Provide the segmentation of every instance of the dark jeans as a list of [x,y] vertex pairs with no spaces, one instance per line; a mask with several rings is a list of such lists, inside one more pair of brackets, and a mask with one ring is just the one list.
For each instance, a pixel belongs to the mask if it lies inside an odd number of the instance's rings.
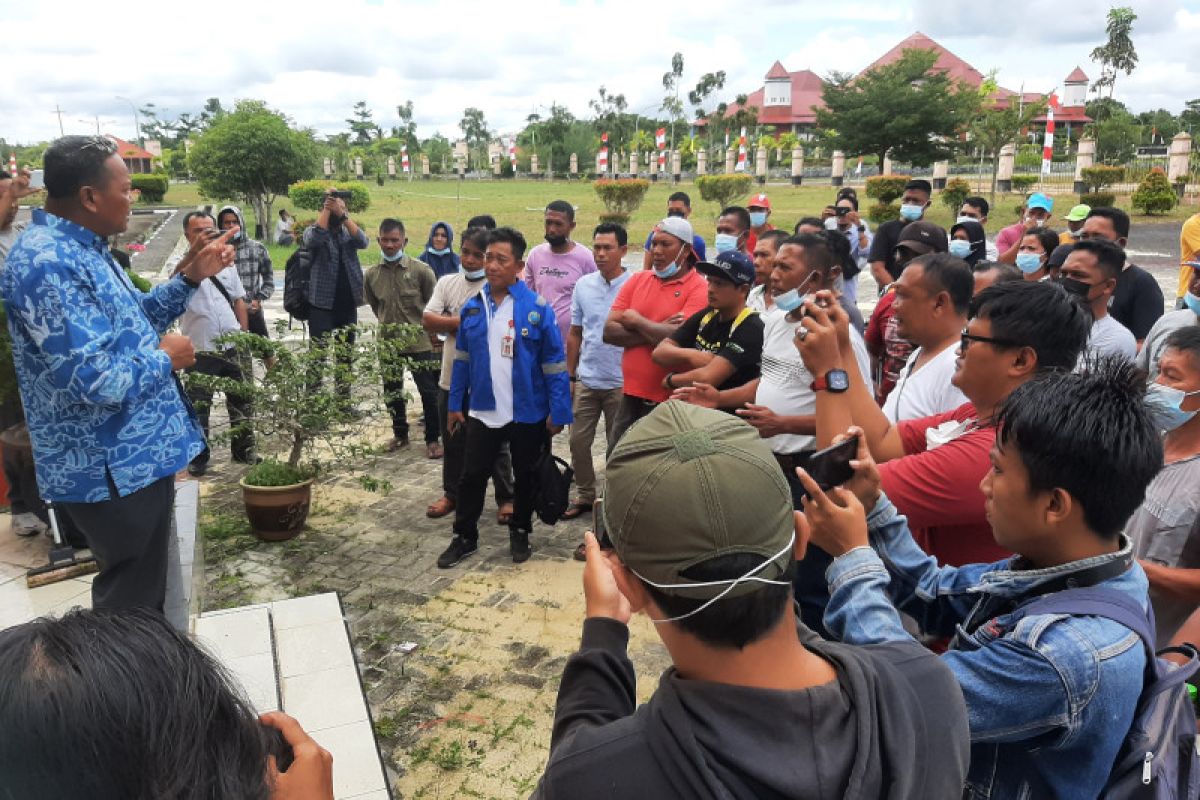
[[36,473],[27,426],[23,422],[4,431],[0,436],[0,440],[3,444],[3,469],[8,485],[8,500],[13,515],[33,512],[42,522],[48,522],[48,516],[45,510],[45,505],[40,496],[36,480]]
[[[254,445],[253,434],[244,424],[252,414],[249,398],[235,391],[225,391],[226,406],[232,431],[231,453],[234,460],[244,462],[250,459]],[[240,381],[244,379],[243,367],[239,365],[236,353],[232,351],[223,355],[205,352],[196,353],[196,365],[187,369],[187,373],[196,373]],[[213,393],[211,389],[199,386],[194,381],[188,381],[187,394],[194,407],[206,438],[205,449],[193,459],[192,463],[198,465],[208,464],[211,454],[207,441],[210,429],[210,415]]]
[[[330,334],[337,330],[357,325],[357,308],[336,303],[334,309],[328,310],[311,307],[308,323],[310,338],[310,346],[315,349],[326,349]],[[339,394],[348,402],[351,394],[350,358],[348,353],[341,357],[341,369],[336,370],[335,377]],[[310,375],[309,383],[315,390],[320,384],[320,375]],[[354,342],[354,335],[351,331],[347,338],[350,343]]]
[[[443,437],[443,487],[445,496],[456,503],[459,493],[459,487],[463,474],[465,461],[466,427],[461,427],[455,434],[451,434],[447,427],[449,392],[439,388],[438,395],[439,426]],[[497,506],[514,501],[512,462],[509,445],[506,441],[501,447],[492,465],[491,474]],[[464,403],[464,415],[469,409],[469,398]]]
[[609,443],[607,455],[611,456],[612,451],[628,429],[636,422],[653,411],[659,403],[628,395],[623,394],[617,412],[612,432],[609,438]]
[[248,331],[265,338],[269,338],[269,331],[266,323],[264,310],[261,308],[256,312],[248,311]]
[[538,457],[548,445],[548,435],[544,420],[534,423],[522,423],[512,422],[502,427],[493,429],[469,415],[466,420],[465,465],[460,485],[453,527],[454,533],[472,541],[478,540],[478,521],[482,512],[487,481],[503,443],[508,442],[511,448],[515,488],[514,511],[509,530],[531,531],[532,525],[535,467]]
[[109,488],[112,499],[93,503],[58,503],[55,508],[81,531],[101,570],[92,584],[93,607],[115,609],[144,607],[162,612],[165,598],[168,549],[174,503],[174,475],[168,475],[125,497],[119,497],[110,477]]
[[[407,357],[416,362],[412,371],[413,379],[417,386],[422,406],[426,444],[437,443],[440,429],[438,402],[438,383],[441,359],[439,355],[429,352],[425,353],[408,354]],[[399,373],[394,380],[383,380],[383,387],[386,405],[392,420],[393,437],[400,439],[407,439],[409,434],[409,424],[407,420],[403,373]]]
[[[823,614],[830,599],[830,595],[825,575],[827,569],[832,562],[832,558],[827,552],[810,542],[807,547],[805,558],[797,563],[796,573],[793,583],[795,600],[799,606],[801,619],[805,625],[825,638],[829,638],[829,634],[823,623]],[[793,469],[784,469],[784,475],[792,494],[793,509],[802,511],[803,489]]]

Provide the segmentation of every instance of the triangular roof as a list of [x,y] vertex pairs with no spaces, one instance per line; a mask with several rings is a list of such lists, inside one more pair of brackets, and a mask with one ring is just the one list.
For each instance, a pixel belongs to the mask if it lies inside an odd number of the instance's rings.
[[153,154],[136,144],[130,143],[110,134],[106,136],[116,144],[119,156],[123,159],[145,159],[149,160],[157,158]]
[[[768,74],[768,79],[772,79],[777,67],[783,71],[782,77],[791,78],[791,106],[764,106],[764,87],[747,95],[747,105],[759,108],[758,124],[771,125],[814,124],[816,118],[812,106],[822,106],[821,98],[823,85],[822,79],[815,73],[807,69],[794,72],[789,72],[777,61]],[[731,116],[739,110],[741,106],[734,103],[729,105],[725,116]]]
[[935,51],[938,55],[932,69],[944,72],[951,78],[965,82],[973,88],[979,88],[985,79],[983,74],[959,57],[943,47],[930,37],[920,32],[914,32],[866,68],[863,72],[890,64],[900,59],[904,51],[912,49]]
[[784,67],[779,60],[776,60],[771,68],[764,78],[767,80],[773,80],[786,79],[791,75]]
[[1064,83],[1087,83],[1089,80],[1088,76],[1084,73],[1080,67],[1076,66],[1076,68],[1065,78]]

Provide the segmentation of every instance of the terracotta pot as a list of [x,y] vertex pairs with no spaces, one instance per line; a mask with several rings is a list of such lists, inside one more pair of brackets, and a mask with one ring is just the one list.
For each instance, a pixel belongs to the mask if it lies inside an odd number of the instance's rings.
[[247,484],[244,479],[240,481],[247,516],[253,530],[260,539],[267,541],[282,541],[294,538],[301,530],[306,520],[310,507],[312,479],[288,486],[256,486]]

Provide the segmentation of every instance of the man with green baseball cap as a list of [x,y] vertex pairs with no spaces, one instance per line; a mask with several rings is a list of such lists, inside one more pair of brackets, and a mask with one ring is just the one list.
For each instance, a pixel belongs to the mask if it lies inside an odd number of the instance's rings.
[[1085,204],[1076,204],[1062,219],[1067,222],[1068,230],[1059,233],[1059,245],[1073,244],[1079,240],[1079,234],[1091,210],[1090,206]]
[[[613,548],[605,551],[589,532],[584,584],[586,611],[581,648],[567,661],[559,691],[548,766],[534,797],[608,798],[842,797],[959,798],[969,749],[965,707],[951,675],[930,652],[914,642],[851,647],[822,640],[798,622],[791,592],[796,557],[803,557],[809,533],[768,445],[749,424],[724,412],[668,400],[632,426],[611,453],[607,466],[607,493],[597,515]],[[628,623],[634,611],[649,617],[673,661],[646,705],[637,709],[634,667],[627,655]]]

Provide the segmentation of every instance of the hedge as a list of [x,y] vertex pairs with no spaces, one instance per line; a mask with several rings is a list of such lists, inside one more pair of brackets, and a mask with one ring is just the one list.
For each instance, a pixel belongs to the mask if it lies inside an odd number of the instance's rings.
[[1098,192],[1105,187],[1121,182],[1125,176],[1125,171],[1123,167],[1107,165],[1095,165],[1081,170],[1081,176],[1082,180],[1091,192]]
[[736,199],[748,195],[753,183],[753,177],[745,174],[700,175],[696,180],[696,185],[700,192],[702,199],[715,204],[722,208],[732,205]]
[[877,224],[901,218],[899,207],[896,203],[877,203],[870,206],[868,210],[868,218],[873,222]]
[[607,213],[601,217],[603,222],[605,216],[612,217],[612,221],[620,221],[616,218],[624,217],[626,223],[634,211],[640,206],[649,188],[650,182],[643,179],[604,179],[593,182],[593,188],[605,206]]
[[1017,192],[1024,193],[1033,187],[1039,181],[1039,176],[1035,175],[1013,175],[1011,179],[1011,185],[1013,190]]
[[1107,192],[1089,192],[1080,195],[1080,203],[1087,205],[1093,208],[1105,206],[1114,206],[1116,202],[1116,197],[1115,193]]
[[903,194],[905,185],[911,180],[911,176],[897,175],[868,177],[866,181],[865,192],[868,197],[878,200],[881,205],[888,205]]
[[941,202],[947,207],[951,209],[957,217],[957,212],[961,207],[967,198],[972,192],[970,184],[965,180],[961,178],[953,178],[948,180],[945,187],[941,193]]
[[348,204],[348,210],[353,213],[362,213],[370,207],[370,192],[364,184],[358,182],[342,183],[320,180],[307,180],[297,182],[288,187],[288,197],[296,207],[313,211],[320,211],[324,201],[325,192],[331,187],[351,192],[351,198]]
[[1154,168],[1145,177],[1134,192],[1131,198],[1131,202],[1134,209],[1139,209],[1148,215],[1170,211],[1175,205],[1178,199],[1166,175],[1161,168]]
[[169,179],[166,174],[155,173],[153,174],[135,174],[131,175],[132,188],[140,192],[140,199],[145,202],[162,202],[169,187]]

